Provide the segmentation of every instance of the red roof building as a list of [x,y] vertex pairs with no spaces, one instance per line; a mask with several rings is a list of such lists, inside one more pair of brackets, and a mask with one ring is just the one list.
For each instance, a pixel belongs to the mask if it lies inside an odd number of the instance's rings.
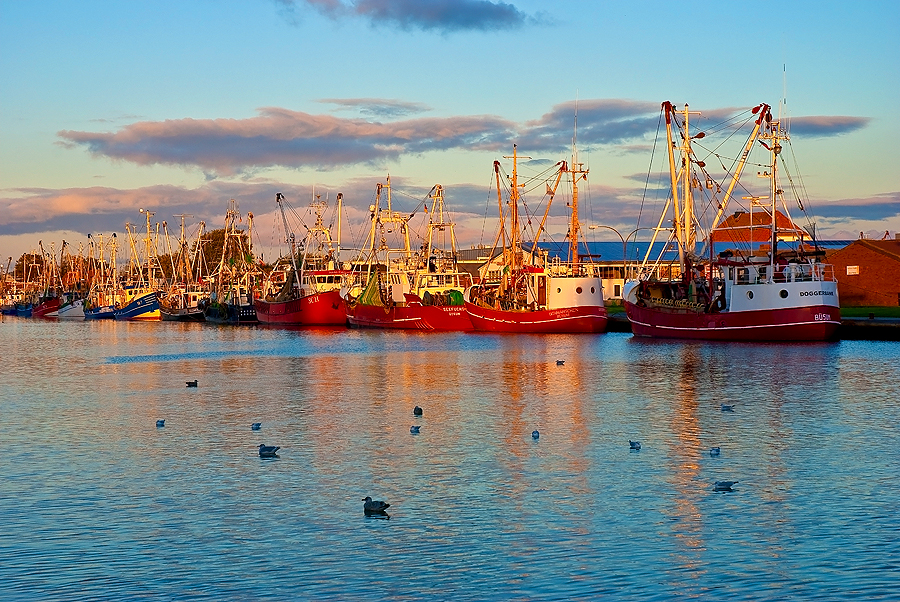
[[[713,243],[739,244],[762,243],[769,243],[771,239],[771,218],[768,212],[761,209],[752,213],[742,211],[738,211],[723,220],[713,229],[712,237]],[[793,223],[786,215],[776,210],[775,215],[775,222],[778,240],[793,241],[810,238],[809,234],[802,228]]]
[[838,287],[841,305],[848,307],[897,306],[900,302],[900,240],[877,240],[859,239],[843,248],[829,253],[826,261],[834,266]]

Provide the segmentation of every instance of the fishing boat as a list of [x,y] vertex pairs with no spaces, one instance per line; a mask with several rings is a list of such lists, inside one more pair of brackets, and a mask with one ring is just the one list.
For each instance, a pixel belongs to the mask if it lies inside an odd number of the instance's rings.
[[[372,212],[366,285],[358,297],[348,298],[347,317],[350,324],[357,327],[435,331],[472,331],[472,324],[464,305],[463,293],[471,283],[469,274],[459,270],[457,263],[456,242],[452,223],[445,216],[442,185],[434,185],[428,196],[432,202],[430,212],[426,198],[424,206],[429,218],[425,240],[418,253],[413,254],[409,245],[408,225],[409,215],[391,210],[390,178],[385,185],[379,184],[376,191],[376,203]],[[383,229],[398,228],[405,246],[395,250],[375,245],[377,237],[385,240]],[[386,193],[387,207],[381,206],[382,193]]]
[[[542,333],[599,333],[606,331],[607,315],[603,295],[603,286],[598,267],[580,255],[581,229],[578,216],[578,182],[589,173],[577,159],[573,144],[573,157],[571,169],[565,161],[558,163],[554,186],[547,185],[549,198],[544,216],[528,250],[523,245],[523,232],[520,217],[521,194],[517,168],[518,154],[514,144],[508,201],[509,213],[505,213],[500,174],[501,166],[499,161],[494,162],[500,218],[500,226],[494,244],[495,252],[499,242],[502,255],[498,256],[499,264],[499,282],[482,281],[465,292],[465,306],[475,330],[497,332]],[[536,243],[543,231],[553,198],[562,177],[567,174],[571,176],[572,190],[571,211],[568,236],[570,245],[567,261],[552,260],[538,250]]]
[[[161,320],[166,321],[199,322],[205,321],[204,311],[199,304],[208,297],[208,292],[200,285],[203,274],[202,236],[205,222],[201,221],[198,226],[196,241],[191,252],[185,233],[185,218],[190,216],[182,214],[177,216],[181,218],[181,231],[178,254],[173,254],[170,247],[168,253],[171,263],[173,279],[166,291],[157,291]],[[168,247],[169,236],[167,230],[165,238]]]
[[51,242],[51,253],[45,252],[42,244],[39,240],[40,251],[44,257],[41,281],[43,292],[34,298],[32,302],[31,317],[36,318],[56,318],[61,304],[61,290],[60,269],[56,262],[55,251]]
[[[115,319],[114,311],[124,301],[124,293],[119,282],[116,266],[117,236],[114,232],[104,244],[102,233],[98,235],[99,241],[96,245],[92,234],[88,234],[90,252],[89,257],[89,269],[91,276],[91,284],[86,298],[83,305],[84,318],[88,320],[105,319]],[[108,246],[109,260],[105,259]]]
[[84,299],[74,292],[68,292],[63,294],[63,298],[57,313],[58,318],[63,319],[85,319],[84,306]]
[[158,266],[152,237],[150,220],[154,213],[143,209],[139,210],[146,215],[145,262],[140,261],[134,237],[135,231],[131,224],[126,224],[132,256],[129,272],[132,281],[122,288],[124,297],[113,312],[115,321],[160,321],[160,308],[156,294]]
[[[274,269],[266,283],[262,298],[255,300],[256,315],[260,323],[287,325],[345,325],[347,320],[341,289],[350,274],[349,270],[343,270],[340,261],[340,250],[342,194],[338,193],[336,206],[337,222],[336,240],[332,238],[330,228],[324,224],[323,215],[328,203],[322,200],[320,195],[315,195],[309,209],[315,214],[315,222],[312,227],[306,227],[307,235],[303,241],[303,255],[298,252],[295,235],[288,224],[284,206],[286,202],[283,193],[276,193],[276,199],[282,218],[286,239],[290,245],[290,257],[282,263],[284,270]],[[284,279],[280,281],[274,279],[277,274]]]
[[256,324],[258,320],[254,304],[254,290],[255,280],[260,274],[253,262],[252,247],[252,232],[253,214],[248,212],[248,229],[246,233],[237,226],[243,219],[239,211],[235,200],[231,199],[226,214],[222,256],[213,277],[212,289],[209,298],[201,302],[206,321],[218,324]]
[[[665,232],[664,254],[654,258],[648,249],[637,278],[625,284],[623,295],[625,308],[635,336],[713,340],[772,341],[822,341],[834,338],[841,321],[837,285],[833,267],[821,261],[825,252],[818,248],[814,238],[792,223],[779,175],[785,171],[793,193],[798,174],[790,174],[782,150],[789,137],[780,119],[773,119],[769,105],[759,104],[742,117],[751,131],[742,151],[719,183],[705,167],[713,156],[721,163],[726,155],[714,143],[696,142],[717,133],[703,131],[693,134],[689,128],[693,114],[687,105],[680,111],[667,101],[661,106],[665,117],[670,192],[649,248]],[[736,204],[733,194],[753,150],[764,147],[766,158],[756,163],[764,168],[758,175],[766,181],[766,189],[744,197],[745,210],[723,219],[730,204]],[[716,213],[709,223],[714,226],[705,237],[698,234],[703,213],[698,207],[712,208]],[[733,133],[738,124],[729,122],[722,139]],[[727,248],[717,252],[713,245],[727,242]],[[701,157],[694,147],[702,147],[707,154]],[[797,195],[798,208],[805,209],[801,198]],[[752,186],[745,182],[739,185],[748,191]],[[667,217],[673,227],[662,227]]]

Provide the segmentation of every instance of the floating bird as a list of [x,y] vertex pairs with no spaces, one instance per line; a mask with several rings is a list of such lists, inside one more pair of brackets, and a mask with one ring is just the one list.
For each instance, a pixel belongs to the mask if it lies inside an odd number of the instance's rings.
[[161,428],[165,426],[165,421],[164,419],[160,419],[156,421],[156,426],[157,428]]
[[640,450],[641,446],[640,442],[636,441],[633,441],[629,440],[630,448],[632,450]]
[[417,425],[412,425],[414,426],[410,426],[410,433],[413,434],[419,434],[420,430],[421,427]]
[[370,496],[366,496],[362,501],[364,501],[364,512],[369,513],[383,513],[391,505],[383,501],[373,500]]
[[714,491],[732,491],[732,486],[739,481],[718,481],[714,483]]
[[710,456],[719,456],[720,454],[720,447],[712,447],[709,451]]
[[198,380],[194,380],[192,381],[186,381],[186,386],[189,387],[197,387],[198,385]]
[[415,406],[413,412],[414,416],[422,416],[423,414],[423,410],[420,406]]
[[538,430],[534,430],[532,433],[532,438],[536,440],[539,439],[540,434]]
[[259,456],[265,458],[272,458],[277,457],[276,452],[281,448],[278,446],[268,446],[261,444],[258,447],[259,452]]
[[565,362],[564,360],[556,360],[556,365],[559,366],[563,366]]
[[251,424],[251,429],[255,431],[256,430],[260,430],[261,426],[261,423],[257,422]]
[[732,404],[733,405],[722,404],[721,407],[721,411],[726,412],[733,412],[734,410],[734,405]]

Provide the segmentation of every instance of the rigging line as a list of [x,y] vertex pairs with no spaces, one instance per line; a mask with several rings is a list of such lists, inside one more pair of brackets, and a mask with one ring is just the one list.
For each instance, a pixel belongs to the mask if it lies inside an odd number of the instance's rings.
[[636,227],[640,230],[640,223],[648,189],[650,177],[652,172],[653,158],[655,155],[655,151],[659,138],[662,121],[663,111],[660,109],[657,128],[657,134],[654,138],[653,148],[651,152],[651,161],[648,167],[648,171],[644,189],[642,196]]

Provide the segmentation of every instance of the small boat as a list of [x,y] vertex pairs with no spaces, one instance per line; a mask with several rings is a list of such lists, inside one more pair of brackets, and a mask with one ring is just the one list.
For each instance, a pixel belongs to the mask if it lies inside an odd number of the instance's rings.
[[[661,106],[664,113],[671,189],[663,215],[654,231],[650,249],[663,231],[668,237],[663,255],[652,257],[648,249],[638,277],[625,284],[622,299],[635,336],[713,340],[768,341],[822,341],[834,338],[841,321],[837,285],[833,267],[822,262],[824,254],[804,230],[790,222],[785,194],[777,175],[787,170],[781,144],[790,141],[780,120],[773,119],[769,105],[761,103],[744,115],[745,123],[751,130],[743,150],[733,170],[728,168],[723,182],[719,182],[705,169],[707,156],[697,156],[691,141],[717,135],[715,131],[692,133],[689,128],[691,114],[687,105],[679,111],[668,101]],[[764,146],[768,157],[752,161],[765,167],[760,173],[769,187],[745,198],[745,209],[723,219],[752,150]],[[711,207],[717,214],[710,220],[695,209],[695,197],[703,197],[696,206]],[[698,225],[704,217],[712,227],[708,236],[698,237]],[[713,244],[727,242],[730,247],[717,253]],[[670,208],[672,228],[662,227]],[[722,137],[733,136],[734,128],[730,122]],[[698,253],[697,247],[701,239],[706,239]],[[752,192],[751,183],[740,184]],[[797,196],[798,206],[803,209],[802,200]]]
[[157,285],[157,274],[161,272],[151,234],[151,225],[150,221],[154,213],[148,210],[140,209],[146,218],[146,229],[144,263],[139,260],[134,238],[135,230],[130,224],[126,224],[126,229],[129,235],[132,256],[129,273],[130,282],[122,288],[125,297],[118,303],[113,315],[116,321],[160,321],[160,309],[158,299],[156,295]]
[[[194,250],[194,262],[191,261],[191,253],[185,233],[185,215],[180,215],[181,221],[181,231],[178,254],[174,254],[170,247],[167,254],[171,259],[173,280],[165,291],[157,291],[157,296],[160,307],[160,318],[164,321],[201,322],[205,320],[203,309],[199,306],[201,302],[208,297],[208,293],[201,285],[203,263],[200,252],[205,222],[199,223],[195,242],[192,246]],[[168,248],[169,237],[166,229],[166,243]],[[167,226],[163,222],[164,230]]]
[[[475,330],[494,332],[537,333],[605,333],[608,318],[603,295],[603,285],[598,267],[581,257],[579,252],[580,232],[577,209],[578,205],[577,183],[588,173],[578,161],[574,151],[571,169],[564,161],[560,162],[554,187],[548,186],[547,212],[534,236],[535,241],[539,240],[557,185],[565,174],[570,174],[573,187],[569,233],[570,243],[568,261],[552,260],[538,250],[535,242],[528,250],[522,243],[523,233],[519,217],[520,191],[517,170],[517,149],[514,144],[508,203],[503,203],[500,161],[494,162],[500,217],[500,228],[496,240],[503,246],[496,271],[499,275],[499,282],[488,282],[484,276],[482,282],[469,288],[465,295],[465,306]],[[504,206],[509,206],[509,214],[505,213]],[[492,260],[485,269],[490,272]]]
[[[379,184],[372,219],[366,286],[358,297],[347,296],[347,318],[350,324],[357,327],[435,331],[472,331],[472,323],[465,309],[463,293],[471,283],[469,274],[460,271],[456,261],[456,244],[452,222],[445,220],[442,185],[435,185],[429,194],[432,204],[429,216],[427,237],[418,254],[413,254],[409,244],[408,226],[409,214],[392,211],[390,193],[390,178],[385,185]],[[391,229],[396,226],[403,240],[403,247],[395,250],[381,249],[376,246],[376,238],[385,236],[383,229]],[[381,194],[387,191],[387,208],[381,207]],[[445,237],[443,245],[437,244],[436,235]]]
[[225,221],[223,250],[218,268],[212,277],[213,283],[209,298],[201,302],[205,320],[217,324],[245,325],[258,323],[257,315],[254,303],[254,287],[256,280],[261,274],[253,262],[252,247],[252,235],[253,213],[248,213],[248,232],[239,229],[238,225],[243,219],[237,207],[237,202],[231,198]]
[[[315,194],[310,209],[315,212],[315,224],[307,229],[308,233],[303,242],[303,254],[298,258],[294,234],[290,230],[284,210],[285,199],[283,194],[277,193],[276,202],[280,210],[286,236],[291,241],[290,257],[285,271],[272,270],[263,297],[255,300],[256,316],[260,323],[284,325],[346,325],[347,317],[341,290],[350,275],[350,271],[341,269],[340,258],[340,230],[343,194],[337,194],[337,239],[332,239],[330,228],[324,224],[323,215],[328,204]],[[282,274],[284,281],[277,284],[273,279],[276,274]]]
[[73,293],[66,293],[63,297],[63,302],[58,311],[58,318],[63,319],[74,319],[81,320],[85,319],[84,304],[84,299]]
[[114,320],[137,321],[160,321],[160,307],[156,292],[152,287],[138,285],[136,286],[128,286],[124,287],[125,297],[124,305],[113,310]]

